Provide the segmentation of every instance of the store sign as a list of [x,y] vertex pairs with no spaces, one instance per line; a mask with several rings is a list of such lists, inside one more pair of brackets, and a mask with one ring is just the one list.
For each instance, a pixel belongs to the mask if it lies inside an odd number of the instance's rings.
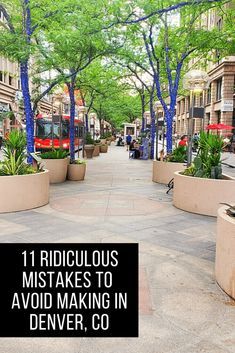
[[221,103],[221,111],[230,112],[234,111],[233,110],[233,100],[222,100]]

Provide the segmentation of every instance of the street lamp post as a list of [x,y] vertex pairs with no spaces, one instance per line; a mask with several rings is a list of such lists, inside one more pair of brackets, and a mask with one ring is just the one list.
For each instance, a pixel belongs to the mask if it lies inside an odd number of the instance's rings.
[[188,168],[191,164],[192,160],[192,139],[193,129],[194,107],[194,98],[196,94],[199,94],[209,88],[209,77],[206,72],[199,70],[191,70],[184,76],[183,81],[183,85],[184,89],[186,89],[190,91],[190,104],[188,126],[188,139],[187,160],[187,164]]

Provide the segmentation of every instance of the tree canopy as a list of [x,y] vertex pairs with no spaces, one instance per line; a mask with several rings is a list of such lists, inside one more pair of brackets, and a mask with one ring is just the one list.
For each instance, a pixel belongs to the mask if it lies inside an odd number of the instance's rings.
[[[1,39],[0,52],[11,59],[19,62],[26,118],[28,153],[33,151],[33,119],[39,99],[59,85],[67,84],[69,89],[72,117],[74,113],[74,93],[75,87],[80,89],[81,95],[89,111],[94,110],[100,119],[106,119],[116,126],[120,126],[126,120],[133,121],[136,117],[141,118],[146,101],[151,100],[150,111],[155,96],[160,101],[163,107],[167,124],[167,148],[169,152],[172,147],[172,127],[176,98],[181,89],[181,80],[194,58],[194,65],[205,66],[206,61],[225,56],[235,51],[234,24],[234,10],[227,1],[219,0],[150,0],[137,0],[133,1],[115,0],[111,2],[107,0],[93,0],[82,3],[77,0],[4,0],[0,5],[4,18],[0,28]],[[222,24],[209,29],[205,13],[215,13],[218,18],[222,19]],[[32,75],[34,79],[34,93],[33,98],[29,88]],[[136,90],[132,87],[138,80],[145,91],[143,96],[136,83]],[[48,77],[41,75],[48,72],[53,73]],[[146,98],[143,106],[143,97]]]

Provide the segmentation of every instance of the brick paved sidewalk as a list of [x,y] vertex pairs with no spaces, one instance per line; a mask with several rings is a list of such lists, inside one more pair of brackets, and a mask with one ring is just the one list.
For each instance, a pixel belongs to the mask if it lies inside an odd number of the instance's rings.
[[172,207],[172,195],[166,195],[166,187],[151,182],[152,161],[129,160],[125,148],[112,146],[109,153],[88,161],[86,181],[82,182],[69,182],[51,187],[51,200],[50,205],[36,210],[0,216],[0,242],[139,242],[140,246],[140,335],[138,339],[124,338],[41,339],[0,339],[0,353],[157,353],[219,353],[234,352],[235,340],[235,304],[221,290],[216,283],[214,277],[215,233],[216,220],[213,218],[190,214]]

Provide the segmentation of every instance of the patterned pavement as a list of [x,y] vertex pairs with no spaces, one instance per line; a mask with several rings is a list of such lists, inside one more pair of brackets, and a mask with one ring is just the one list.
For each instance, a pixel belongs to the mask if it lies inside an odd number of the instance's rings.
[[0,242],[75,242],[79,243],[94,242],[112,243],[121,242],[138,242],[140,247],[140,338],[105,338],[16,339],[0,338],[0,353],[126,353],[218,353],[235,352],[235,303],[225,295],[215,282],[214,272],[216,218],[190,214],[172,207],[172,195],[166,195],[166,186],[151,183],[151,161],[130,160],[124,148],[111,146],[109,153],[88,161],[86,181],[82,182],[67,182],[63,184],[51,186],[51,198],[50,205],[30,211],[0,215]]

